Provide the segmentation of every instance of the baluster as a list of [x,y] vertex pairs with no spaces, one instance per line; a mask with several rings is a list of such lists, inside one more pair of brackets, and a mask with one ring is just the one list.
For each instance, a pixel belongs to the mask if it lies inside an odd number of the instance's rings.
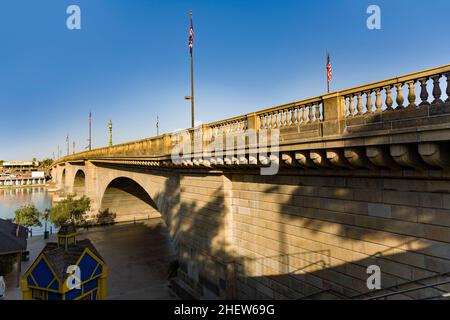
[[281,110],[281,123],[280,127],[284,127],[285,125],[285,110]]
[[307,107],[305,104],[303,107],[302,105],[302,123],[306,123],[307,119],[307,114],[306,116],[307,109],[306,111]]
[[354,116],[355,110],[354,99],[354,95],[350,95],[349,97],[348,95],[349,103],[349,114],[350,116]]
[[421,86],[421,90],[420,97],[422,101],[419,105],[420,106],[430,105],[429,104],[428,99],[429,95],[427,89],[427,82],[428,78],[421,78],[423,79],[419,79]]
[[287,112],[286,126],[290,126],[291,124],[291,113],[293,109],[288,109]]
[[296,113],[297,107],[294,106],[294,107],[291,112],[291,125],[295,125],[296,123]]
[[373,112],[372,107],[372,94],[371,96],[372,91],[370,90],[365,92],[366,96],[366,103],[367,113],[371,113]]
[[315,121],[318,122],[320,121],[320,105],[321,104],[317,103],[315,105]]
[[382,106],[381,93],[381,89],[379,88],[375,90],[376,94],[376,100],[375,104],[376,108],[376,112],[382,112]]
[[266,115],[261,115],[260,120],[260,124],[261,124],[260,128],[263,129],[267,128],[266,127]]
[[391,111],[393,110],[392,105],[393,107],[393,101],[392,97],[391,86],[386,86],[384,88],[386,92],[386,98],[385,102],[387,107],[386,110],[387,111]]
[[362,93],[358,93],[357,96],[357,107],[358,113],[356,114],[361,115],[363,114],[363,106],[362,97]]
[[296,123],[298,126],[301,122],[301,108],[302,107],[298,106],[296,108]]
[[313,119],[313,105],[311,104],[309,105],[308,106],[308,122],[311,123]]
[[447,88],[446,90],[447,98],[445,102],[448,103],[450,102],[450,73],[446,73],[445,75],[447,79]]
[[403,84],[396,84],[397,95],[396,100],[397,104],[397,108],[403,108],[403,104],[404,100],[402,88]]
[[415,91],[414,92],[415,88],[414,87],[415,81],[413,80],[414,81],[410,81],[406,84],[408,84],[408,101],[409,103],[408,108],[415,108],[416,106],[415,102],[416,98]]
[[442,93],[439,82],[441,76],[439,75],[437,75],[430,78],[433,80],[433,92],[434,102],[433,100],[432,104],[440,104],[444,102],[440,99]]
[[274,128],[275,124],[275,117],[274,113],[271,113],[270,116],[270,128]]
[[279,128],[279,112],[275,112],[274,114],[275,120],[275,124],[274,128]]

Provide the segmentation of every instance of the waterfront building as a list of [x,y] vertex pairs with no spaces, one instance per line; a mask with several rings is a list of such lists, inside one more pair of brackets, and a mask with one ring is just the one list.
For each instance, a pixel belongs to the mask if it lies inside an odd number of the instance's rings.
[[35,171],[39,168],[39,163],[36,161],[4,161],[0,169],[5,172],[28,172]]
[[43,171],[33,171],[33,172],[17,174],[0,174],[0,187],[5,186],[26,186],[43,185],[46,183],[45,174]]
[[74,226],[62,226],[58,233],[58,240],[56,243],[52,242],[47,243],[44,248],[22,278],[22,291],[24,300],[102,300],[106,299],[107,267],[104,260],[89,239],[77,241],[76,236],[76,230]]

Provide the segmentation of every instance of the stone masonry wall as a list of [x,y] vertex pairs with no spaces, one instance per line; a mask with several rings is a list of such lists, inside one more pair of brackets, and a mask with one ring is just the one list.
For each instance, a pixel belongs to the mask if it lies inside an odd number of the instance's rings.
[[[233,240],[236,248],[237,298],[296,299],[311,295],[326,289],[332,289],[349,297],[368,291],[366,284],[366,267],[375,264],[381,268],[381,284],[383,288],[450,271],[450,180],[441,178],[375,177],[292,175],[266,176],[237,174],[232,176],[233,190]],[[430,290],[394,297],[405,299],[433,294]]]

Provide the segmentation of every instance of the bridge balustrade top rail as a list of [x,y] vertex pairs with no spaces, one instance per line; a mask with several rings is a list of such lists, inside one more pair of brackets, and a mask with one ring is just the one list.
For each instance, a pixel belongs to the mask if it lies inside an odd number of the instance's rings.
[[149,138],[83,152],[61,158],[56,163],[94,158],[123,156],[140,158],[147,157],[154,159],[167,158],[178,141],[174,136],[180,137],[188,133],[193,141],[200,134],[208,139],[216,138],[229,133],[239,134],[251,129],[258,131],[264,129],[270,130],[275,129],[280,129],[281,143],[290,139],[283,139],[284,134],[291,137],[295,134],[299,139],[312,137],[311,132],[315,132],[314,137],[336,136],[345,133],[337,123],[349,121],[360,118],[369,118],[378,115],[383,115],[392,111],[420,109],[425,106],[438,106],[450,103],[450,65],[438,67],[353,88],[335,92],[304,100],[295,102],[216,122],[202,125],[196,128],[188,129],[184,132],[173,132]]

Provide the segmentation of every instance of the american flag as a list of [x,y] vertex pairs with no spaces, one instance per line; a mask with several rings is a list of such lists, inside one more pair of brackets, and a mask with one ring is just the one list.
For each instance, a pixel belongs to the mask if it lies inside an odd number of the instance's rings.
[[190,21],[189,39],[190,54],[192,55],[194,39],[194,33],[192,19],[192,15]]
[[332,80],[332,68],[330,58],[329,52],[327,50],[327,66],[326,64],[327,72],[327,80],[330,81]]

